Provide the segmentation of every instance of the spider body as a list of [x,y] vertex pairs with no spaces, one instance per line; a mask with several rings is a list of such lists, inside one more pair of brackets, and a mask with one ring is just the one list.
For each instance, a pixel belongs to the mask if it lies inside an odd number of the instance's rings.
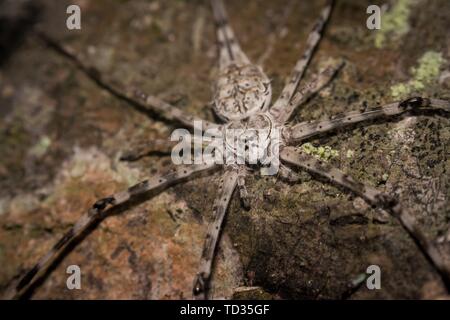
[[[225,140],[227,146],[236,157],[245,159],[245,154],[255,141],[255,132],[263,132],[263,152],[279,147],[280,151],[275,160],[280,166],[279,177],[292,181],[295,174],[293,168],[299,168],[324,178],[351,191],[373,206],[390,213],[415,240],[419,248],[450,288],[450,268],[441,257],[433,242],[427,239],[413,217],[394,196],[358,181],[330,164],[317,159],[294,147],[298,142],[351,125],[381,118],[387,118],[421,110],[450,112],[450,103],[444,100],[418,97],[393,103],[365,112],[352,111],[331,120],[287,124],[295,109],[329,83],[344,64],[337,63],[322,70],[308,83],[302,86],[301,81],[319,43],[326,23],[330,17],[333,1],[327,1],[307,40],[305,51],[300,57],[278,99],[271,105],[271,84],[261,68],[252,64],[240,47],[228,22],[224,6],[221,0],[210,0],[216,24],[219,54],[219,72],[214,95],[214,110],[224,123],[218,124],[198,119],[167,103],[154,96],[144,94],[134,89],[120,90],[105,75],[101,76],[79,56],[44,34],[39,37],[51,48],[73,62],[76,67],[87,75],[101,87],[120,99],[156,113],[169,121],[175,121],[193,129],[197,120],[205,123],[204,130],[213,129],[227,133],[231,129],[241,130],[239,138],[244,144],[236,147],[232,141]],[[153,176],[129,188],[98,200],[78,221],[54,247],[11,288],[13,298],[21,298],[27,295],[73,241],[97,221],[107,216],[109,210],[147,194],[160,192],[173,185],[218,169],[219,165],[212,163],[202,163],[176,169],[164,175]],[[236,164],[223,166],[216,199],[212,207],[214,219],[209,225],[196,276],[193,283],[193,297],[201,299],[207,298],[215,253],[226,211],[236,188],[244,208],[249,208],[249,197],[245,185],[248,163],[244,162]],[[272,134],[278,131],[282,133],[279,141],[272,141]],[[263,170],[267,164],[259,161],[257,165]]]

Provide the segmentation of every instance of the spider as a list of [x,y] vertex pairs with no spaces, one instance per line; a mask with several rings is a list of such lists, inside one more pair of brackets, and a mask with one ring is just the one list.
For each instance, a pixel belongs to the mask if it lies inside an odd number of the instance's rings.
[[[413,217],[395,197],[356,180],[335,167],[312,156],[295,147],[308,139],[346,127],[376,119],[387,119],[408,113],[415,114],[438,111],[450,112],[450,102],[438,99],[416,97],[393,103],[365,112],[349,112],[329,120],[293,124],[289,122],[296,108],[329,84],[343,66],[341,61],[323,69],[307,84],[300,84],[320,41],[335,1],[328,0],[308,37],[305,51],[296,64],[278,99],[271,105],[272,92],[270,80],[259,66],[253,64],[241,48],[229,23],[222,0],[210,0],[216,26],[219,54],[220,73],[215,86],[213,110],[223,123],[218,124],[196,118],[154,96],[130,89],[123,90],[83,61],[76,53],[41,32],[37,34],[48,46],[69,60],[101,87],[117,97],[143,109],[154,112],[169,121],[180,123],[186,128],[194,129],[194,121],[202,121],[204,131],[210,129],[223,130],[227,128],[240,128],[246,130],[250,127],[278,129],[282,134],[279,146],[279,177],[290,180],[296,176],[295,168],[300,168],[321,177],[358,195],[371,205],[389,213],[398,220],[407,233],[411,236],[446,284],[450,284],[450,268],[443,260],[434,244],[425,237]],[[149,178],[129,188],[96,201],[65,235],[26,273],[14,285],[12,298],[22,298],[27,296],[71,244],[90,227],[116,209],[145,195],[159,193],[174,185],[220,169],[222,174],[218,188],[219,193],[213,205],[214,220],[209,225],[197,273],[193,282],[193,298],[207,299],[214,258],[224,219],[231,199],[236,188],[244,208],[249,206],[249,197],[244,180],[252,167],[248,164],[225,164],[203,163],[176,169],[166,174]]]

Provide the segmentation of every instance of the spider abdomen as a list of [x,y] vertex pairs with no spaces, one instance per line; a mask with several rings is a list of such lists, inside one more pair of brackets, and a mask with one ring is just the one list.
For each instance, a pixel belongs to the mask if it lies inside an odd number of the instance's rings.
[[268,108],[271,98],[271,88],[269,79],[259,67],[249,64],[242,65],[232,64],[225,68],[220,74],[216,84],[214,99],[214,109],[218,116],[225,120],[237,120],[242,119],[254,114],[264,111]]

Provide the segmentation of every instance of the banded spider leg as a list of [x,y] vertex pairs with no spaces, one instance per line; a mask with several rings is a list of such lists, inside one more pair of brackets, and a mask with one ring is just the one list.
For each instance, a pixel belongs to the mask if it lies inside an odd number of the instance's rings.
[[205,241],[199,266],[199,271],[194,281],[193,293],[195,299],[206,299],[207,297],[213,261],[217,244],[220,234],[224,218],[232,196],[237,184],[239,176],[238,170],[231,168],[226,168],[225,172],[222,177],[218,188],[219,190],[219,195],[217,196],[213,206],[213,212],[214,220],[209,225]]
[[[131,199],[145,193],[159,189],[160,192],[174,184],[183,181],[185,178],[200,172],[216,167],[212,165],[203,165],[177,171],[164,176],[145,181],[124,191],[96,202],[86,215],[81,218],[75,225],[54,247],[50,252],[40,259],[38,263],[20,279],[11,296],[17,299],[27,295],[33,287],[61,255],[65,248],[96,221],[102,218],[106,207],[115,207]],[[83,62],[83,59],[69,49],[39,31],[38,36],[52,49],[59,54],[68,59],[82,72],[90,78],[99,86],[120,99],[124,100],[132,105],[137,106],[139,111],[149,111],[163,117],[167,120],[178,122],[189,128],[193,128],[194,122],[203,122],[202,130],[213,129],[220,130],[220,126],[215,124],[189,115],[154,96],[148,96],[141,92],[129,89],[123,90],[105,75],[101,75],[96,69]],[[145,152],[127,154],[123,160],[133,160],[142,156]],[[150,150],[155,150],[153,145]]]
[[[242,205],[247,208],[249,207],[248,196],[245,186],[245,177],[246,173],[244,168],[237,168],[230,165],[226,170],[220,182],[219,190],[219,194],[213,206],[214,220],[209,226],[200,263],[198,272],[194,282],[193,294],[195,299],[206,299],[208,295],[209,284],[211,275],[212,266],[222,226],[230,200],[236,187],[238,187]],[[226,74],[229,72],[234,73],[235,69],[242,68],[253,67],[250,61],[239,45],[232,29],[229,25],[227,16],[222,0],[211,0],[211,5],[216,26],[216,30],[219,50],[219,67],[223,77],[222,83],[233,82],[237,80]],[[227,116],[229,115],[235,117],[240,115],[229,112],[223,114],[219,108],[220,106],[214,105],[216,111],[219,116],[222,116],[223,120],[228,121]],[[232,91],[235,91],[228,88],[230,96],[224,99],[233,102]],[[264,78],[268,86],[270,85],[268,79]],[[256,73],[256,76],[259,72],[263,73],[259,69]],[[270,97],[271,92],[265,92]]]
[[[418,227],[414,219],[395,199],[369,187],[356,182],[336,169],[328,166],[324,169],[322,163],[307,154],[295,155],[293,147],[286,147],[280,154],[280,158],[283,162],[300,167],[326,177],[332,181],[360,195],[370,203],[377,206],[381,206],[397,217],[401,224],[417,243],[426,256],[442,277],[446,285],[450,288],[450,268],[446,265],[433,243],[427,240]],[[287,145],[291,145],[316,135],[324,133],[353,124],[379,118],[389,118],[406,113],[433,111],[439,111],[450,112],[450,102],[438,99],[431,99],[416,97],[384,106],[371,111],[363,112],[350,112],[331,120],[312,122],[305,122],[291,126],[282,126],[283,136]],[[299,84],[312,57],[313,53],[319,42],[323,28],[330,16],[333,1],[329,1],[327,6],[323,10],[320,18],[309,37],[306,51],[295,67],[290,80],[283,90],[281,95],[269,111],[281,126],[288,121],[295,109],[305,102],[308,97],[320,91],[326,84],[330,82],[338,70],[342,67],[342,63],[327,68],[308,84],[304,85],[302,89],[298,90]],[[282,163],[280,169],[279,176],[291,182],[298,181],[298,175],[289,167]],[[364,186],[364,192],[360,189]]]
[[407,113],[416,113],[428,111],[439,111],[450,112],[450,102],[438,99],[432,99],[417,97],[400,102],[392,103],[370,111],[364,112],[353,111],[344,114],[334,119],[314,122],[303,122],[284,129],[284,136],[289,144],[301,141],[314,136],[335,130],[361,122],[383,118],[390,118]]
[[220,129],[220,125],[190,115],[153,95],[148,95],[137,89],[131,88],[124,88],[116,83],[106,75],[101,73],[94,67],[86,63],[81,56],[66,46],[60,44],[41,31],[35,34],[51,49],[64,57],[73,63],[76,67],[93,81],[100,87],[104,89],[114,96],[124,101],[133,106],[139,111],[162,117],[165,121],[181,123],[185,128],[193,128],[194,123],[202,123],[202,130],[213,129]]
[[237,41],[233,31],[229,24],[227,15],[222,0],[211,0],[211,5],[216,26],[217,39],[219,51],[219,65],[222,70],[227,66],[231,64],[237,63],[244,64],[251,64],[249,59],[242,49]]
[[281,113],[276,120],[280,123],[285,123],[289,120],[296,109],[307,101],[311,97],[319,92],[327,85],[332,81],[338,72],[344,65],[344,61],[337,61],[339,62],[334,62],[325,67],[315,76],[308,82],[298,90],[294,94],[290,101],[284,107]]
[[246,173],[246,169],[247,168],[243,167],[238,169],[239,173],[237,181],[237,185],[241,202],[242,207],[247,210],[251,209],[250,208],[250,203],[249,196],[245,183]]
[[177,169],[170,172],[168,174],[156,176],[143,181],[125,190],[103,198],[95,202],[85,215],[82,216],[75,224],[53,247],[49,252],[38,261],[36,265],[23,275],[14,287],[9,290],[10,298],[19,299],[25,297],[33,290],[35,284],[42,278],[46,276],[47,272],[53,265],[64,253],[66,248],[71,244],[96,222],[103,220],[113,209],[117,208],[126,203],[132,202],[142,197],[159,193],[174,185],[213,171],[219,167],[212,164],[201,164]]
[[[295,110],[309,98],[317,93],[333,80],[338,71],[344,66],[344,62],[340,61],[329,65],[323,69],[307,83],[299,89],[300,84],[307,69],[320,42],[326,25],[331,15],[332,9],[334,4],[334,0],[328,0],[313,28],[308,36],[305,50],[292,71],[289,80],[283,89],[280,96],[271,107],[269,110],[270,113],[280,125],[284,125],[291,117]],[[278,175],[283,179],[289,182],[297,182],[299,178],[298,174],[289,167],[281,163]]]
[[422,251],[439,273],[448,288],[450,284],[450,269],[443,259],[435,245],[425,236],[414,218],[402,205],[395,197],[381,192],[370,186],[357,181],[340,170],[301,151],[297,150],[293,147],[285,147],[280,153],[281,160],[287,163],[301,168],[307,171],[326,178],[333,183],[348,189],[364,199],[372,205],[387,211],[399,221],[402,226],[411,236],[416,242]]
[[[336,183],[349,189],[362,197],[375,206],[381,206],[398,219],[404,228],[418,244],[421,250],[440,274],[445,284],[450,288],[450,267],[446,265],[437,249],[431,241],[427,240],[412,216],[405,210],[397,200],[370,187],[356,182],[336,169],[329,166],[324,168],[322,163],[307,154],[295,155],[293,147],[286,147],[280,154],[280,159],[286,163],[297,166],[325,177]],[[450,102],[438,99],[416,97],[399,102],[392,103],[367,112],[360,112],[354,111],[346,113],[334,119],[330,120],[311,122],[304,122],[290,126],[283,126],[283,137],[287,145],[293,145],[311,137],[361,122],[383,118],[390,118],[407,113],[434,112],[450,112]],[[270,111],[277,119],[281,123],[287,122],[297,107],[304,103],[309,96],[318,92],[330,81],[338,70],[342,67],[342,63],[334,67],[329,67],[322,72],[309,84],[295,93],[281,98],[286,100],[279,104],[275,103]],[[299,181],[295,171],[282,163],[279,176],[291,182]],[[298,85],[293,76],[291,83]]]

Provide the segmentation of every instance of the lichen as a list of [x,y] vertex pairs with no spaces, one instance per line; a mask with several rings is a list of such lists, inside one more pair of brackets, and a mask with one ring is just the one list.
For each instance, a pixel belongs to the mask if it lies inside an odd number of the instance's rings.
[[432,51],[428,51],[418,60],[418,66],[411,68],[412,79],[404,83],[400,83],[392,86],[391,89],[391,95],[395,98],[399,98],[408,96],[411,92],[425,89],[427,85],[431,84],[434,81],[436,81],[440,73],[440,70],[445,61],[441,53]]
[[410,29],[409,19],[413,6],[419,1],[415,0],[398,0],[392,7],[388,12],[382,14],[381,23],[381,29],[376,33],[375,38],[375,47],[379,48],[383,48],[386,44],[388,42],[399,40],[403,36],[408,33]]
[[306,143],[302,145],[301,146],[302,151],[310,155],[312,155],[321,160],[326,161],[327,161],[338,156],[339,152],[336,150],[328,146],[324,146],[316,147],[314,146],[310,143]]

